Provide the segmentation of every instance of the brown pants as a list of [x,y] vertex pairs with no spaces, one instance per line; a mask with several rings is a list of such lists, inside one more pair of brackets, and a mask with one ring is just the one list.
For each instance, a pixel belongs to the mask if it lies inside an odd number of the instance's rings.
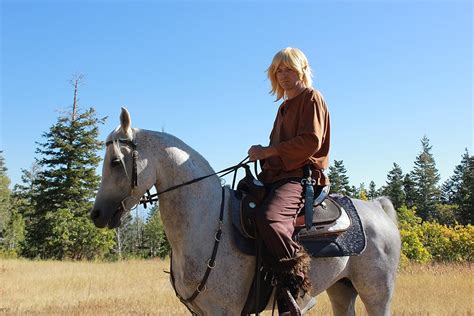
[[266,247],[271,256],[275,259],[282,259],[295,257],[301,247],[291,239],[294,229],[294,220],[299,210],[304,206],[303,193],[303,188],[299,180],[292,180],[281,181],[269,186],[269,191],[265,199],[260,208],[256,213],[256,224],[258,233],[263,240]]

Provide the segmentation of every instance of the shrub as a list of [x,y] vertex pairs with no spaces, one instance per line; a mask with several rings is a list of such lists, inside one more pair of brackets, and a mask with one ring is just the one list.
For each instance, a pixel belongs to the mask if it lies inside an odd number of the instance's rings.
[[474,228],[471,224],[466,226],[458,225],[452,227],[430,222],[424,222],[422,226],[423,236],[423,243],[426,248],[431,254],[434,260],[445,262],[458,262],[473,261],[474,257]]
[[431,261],[448,262],[470,262],[474,261],[474,226],[470,225],[465,226],[461,225],[450,226],[441,224],[436,222],[430,222],[426,221],[422,223],[422,219],[416,214],[416,208],[409,208],[403,206],[397,210],[399,221],[399,226],[402,243],[402,261],[408,259],[415,262],[424,263]]

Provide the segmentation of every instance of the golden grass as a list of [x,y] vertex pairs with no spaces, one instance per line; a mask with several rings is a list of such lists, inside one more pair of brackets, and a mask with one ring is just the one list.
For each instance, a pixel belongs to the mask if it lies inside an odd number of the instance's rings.
[[0,265],[0,310],[10,314],[31,313],[58,314],[84,314],[99,315],[124,314],[183,315],[187,311],[176,299],[167,274],[163,273],[163,269],[169,270],[167,263],[159,260],[139,261],[127,261],[111,263],[71,262],[39,261],[12,260],[1,260]]
[[[169,281],[169,275],[162,272],[169,269],[169,261],[154,260],[140,261],[136,260],[110,263],[69,262],[13,260],[0,260],[0,314],[89,315],[135,314],[144,315],[186,315],[187,311],[175,296]],[[401,271],[398,276],[397,285],[392,307],[392,314],[397,316],[474,315],[474,292],[472,268],[470,265],[444,265],[426,266],[410,265]],[[317,306],[309,315],[332,315],[327,294],[323,294],[318,297]],[[356,307],[358,315],[366,315],[363,304],[358,300]]]

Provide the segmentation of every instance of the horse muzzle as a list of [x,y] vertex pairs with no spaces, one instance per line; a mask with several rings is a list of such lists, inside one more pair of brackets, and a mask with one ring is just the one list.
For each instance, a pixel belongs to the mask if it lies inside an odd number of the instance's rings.
[[139,202],[139,199],[131,196],[127,196],[129,197],[124,198],[116,208],[112,215],[107,215],[109,211],[104,213],[103,209],[98,208],[94,208],[91,212],[90,216],[95,226],[99,228],[103,228],[107,227],[111,229],[119,227],[121,224],[121,217]]
[[104,228],[106,227],[112,229],[120,226],[121,224],[121,218],[125,211],[121,204],[116,210],[113,215],[109,217],[103,216],[103,215],[100,209],[94,209],[92,210],[90,215],[92,220],[94,224],[97,228]]
[[107,226],[108,222],[108,221],[103,215],[102,217],[102,213],[100,209],[93,209],[90,214],[90,216],[94,224],[97,228],[104,228]]

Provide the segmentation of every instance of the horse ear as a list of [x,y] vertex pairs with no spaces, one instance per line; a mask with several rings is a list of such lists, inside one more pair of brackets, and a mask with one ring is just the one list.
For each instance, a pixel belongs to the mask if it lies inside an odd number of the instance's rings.
[[130,128],[131,124],[131,119],[130,115],[128,111],[125,107],[121,107],[120,122],[123,132],[129,136],[131,136],[131,132]]

